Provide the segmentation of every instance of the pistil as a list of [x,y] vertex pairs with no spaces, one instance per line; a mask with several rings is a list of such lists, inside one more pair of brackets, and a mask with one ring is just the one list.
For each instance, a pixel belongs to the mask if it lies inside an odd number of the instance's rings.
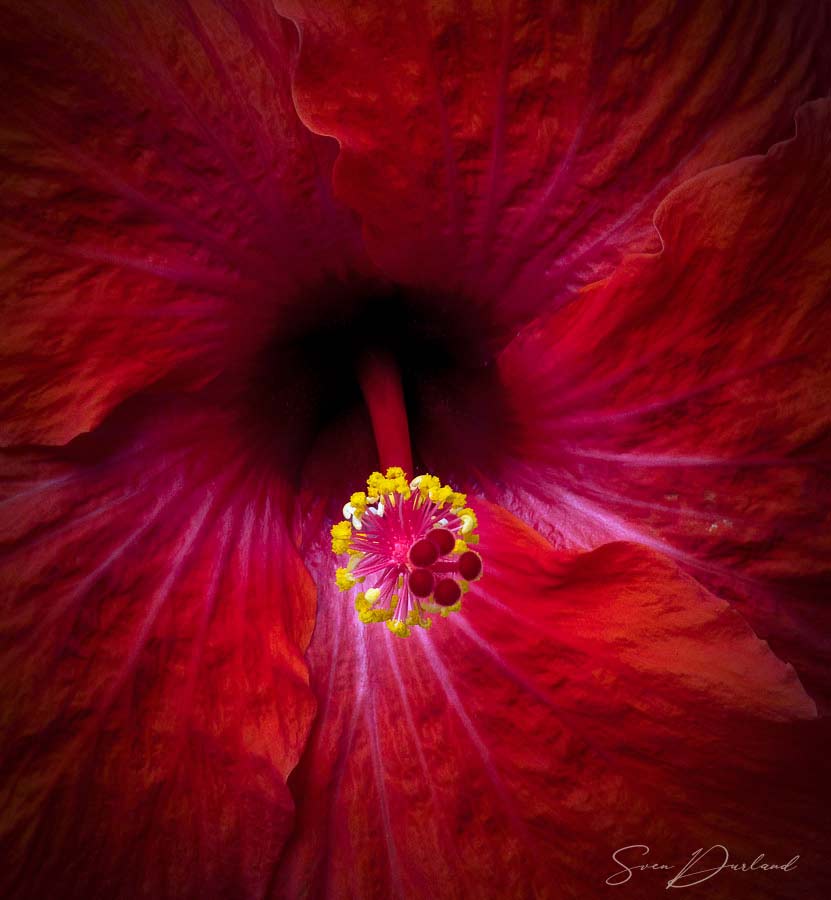
[[403,390],[399,369],[393,357],[387,352],[375,351],[361,360],[358,367],[358,378],[370,415],[381,468],[399,467],[408,473],[413,471],[409,429]]
[[367,481],[367,490],[353,493],[343,508],[344,520],[331,528],[333,553],[343,556],[344,564],[336,570],[335,582],[343,592],[358,588],[355,605],[360,620],[365,623],[385,621],[392,632],[400,636],[408,635],[413,624],[425,628],[431,625],[430,612],[445,616],[461,608],[461,597],[482,573],[481,557],[469,547],[478,543],[475,512],[467,506],[467,497],[428,474],[409,480],[405,473],[413,470],[410,437],[400,372],[391,354],[374,352],[360,361],[358,376],[370,417],[382,470],[372,473]]

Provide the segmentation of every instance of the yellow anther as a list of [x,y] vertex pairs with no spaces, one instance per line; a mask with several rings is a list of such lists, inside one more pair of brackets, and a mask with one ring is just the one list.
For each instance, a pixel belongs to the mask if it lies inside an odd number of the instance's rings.
[[473,510],[469,508],[465,508],[460,511],[459,515],[462,521],[462,525],[460,529],[461,534],[466,535],[470,534],[477,526],[478,524],[476,516]]
[[449,501],[454,493],[451,487],[447,486],[440,486],[429,491],[429,498],[440,507]]
[[395,487],[395,491],[402,496],[405,500],[410,498],[412,493],[406,478],[402,478],[394,480]]
[[366,610],[358,610],[358,619],[364,624],[372,624],[390,620],[391,616],[390,612],[388,610],[378,609],[370,609]]
[[420,616],[417,610],[414,609],[409,612],[405,623],[409,626],[418,626],[422,628],[429,628],[431,624],[431,620],[428,618]]
[[436,490],[442,487],[440,480],[436,477],[429,474],[424,474],[418,481],[417,487],[420,493],[422,498],[426,500],[430,495],[433,490]]
[[367,601],[371,603],[375,603],[379,598],[381,593],[378,588],[371,588],[366,591],[364,595]]
[[348,521],[342,521],[332,526],[330,533],[332,536],[332,551],[337,554],[348,552],[352,535],[352,524]]
[[411,495],[411,490],[405,473],[403,469],[399,467],[388,467],[386,474],[386,478],[391,487],[391,490],[401,495],[407,500]]
[[367,480],[367,487],[369,495],[377,497],[383,496],[385,492],[382,489],[386,482],[386,478],[378,471],[371,473]]
[[459,611],[461,608],[461,599],[451,606],[443,607],[440,612],[442,617],[447,618],[450,613]]
[[410,633],[410,627],[405,623],[399,620],[387,620],[387,628],[394,634],[400,637],[407,637]]
[[352,507],[355,515],[359,518],[365,513],[367,506],[367,496],[365,492],[355,492],[350,497],[349,503]]
[[372,608],[372,601],[367,596],[373,589],[365,593],[360,591],[355,600],[355,607],[360,621],[365,624],[377,623],[390,619],[392,615],[392,611],[387,609],[376,609]]
[[350,589],[358,583],[349,573],[345,567],[341,567],[336,570],[335,577],[336,584],[341,591],[345,591]]
[[466,495],[455,491],[449,485],[443,485],[438,477],[428,474],[424,474],[414,479],[410,484],[412,488],[418,490],[423,500],[429,499],[440,507],[449,504],[453,509],[463,507],[467,500]]
[[376,498],[382,498],[390,495],[399,494],[408,500],[411,495],[410,487],[403,470],[398,467],[389,467],[386,476],[377,471],[372,473],[367,480],[368,496]]
[[456,539],[456,541],[452,551],[453,554],[460,555],[468,550],[468,543],[462,539]]
[[360,610],[357,610],[359,620],[364,624],[373,624],[391,619],[389,611],[381,609],[364,609]]

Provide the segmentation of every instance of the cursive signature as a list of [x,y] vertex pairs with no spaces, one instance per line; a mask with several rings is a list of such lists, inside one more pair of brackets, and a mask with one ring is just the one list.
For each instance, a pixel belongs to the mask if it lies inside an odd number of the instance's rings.
[[766,862],[764,853],[759,854],[752,862],[731,862],[728,848],[718,843],[710,847],[697,849],[683,865],[652,862],[633,862],[639,857],[647,857],[651,848],[642,844],[634,844],[616,850],[612,855],[613,860],[620,868],[606,879],[606,884],[613,886],[623,885],[631,879],[636,871],[662,871],[674,873],[665,884],[667,889],[690,887],[708,880],[725,871],[744,872],[778,871],[791,873],[797,866],[799,855],[795,855],[786,863],[776,863]]

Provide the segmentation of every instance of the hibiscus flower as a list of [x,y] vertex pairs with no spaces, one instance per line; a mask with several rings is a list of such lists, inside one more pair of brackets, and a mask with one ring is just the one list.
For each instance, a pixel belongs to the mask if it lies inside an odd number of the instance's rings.
[[[0,523],[3,896],[9,898],[604,897],[618,847],[647,845],[650,862],[680,865],[698,848],[723,843],[737,861],[801,859],[792,871],[721,873],[707,896],[818,897],[825,882],[823,760],[828,708],[829,292],[831,288],[831,117],[828,7],[819,3],[462,3],[215,0],[3,3],[3,270]],[[332,554],[332,531],[346,514],[395,521],[361,509],[367,478],[378,468],[401,488],[389,509],[435,484],[409,480],[429,472],[457,492],[424,527],[429,545],[402,558],[434,571],[415,592],[426,608],[457,605],[453,587],[440,594],[433,577],[469,587],[457,612],[396,632],[368,612],[372,596]],[[631,896],[665,895],[665,872],[634,872]],[[368,549],[348,528],[335,550]]]

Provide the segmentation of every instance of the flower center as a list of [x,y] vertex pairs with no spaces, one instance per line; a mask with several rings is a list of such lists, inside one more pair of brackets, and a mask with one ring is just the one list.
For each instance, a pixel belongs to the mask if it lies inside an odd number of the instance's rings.
[[482,559],[470,546],[478,543],[476,514],[467,504],[466,495],[455,491],[431,475],[421,475],[409,482],[403,468],[393,466],[369,476],[366,492],[354,492],[343,508],[344,520],[331,527],[334,554],[347,556],[346,565],[337,568],[335,579],[339,589],[346,591],[361,585],[354,603],[360,620],[365,623],[385,621],[392,633],[407,637],[413,624],[427,629],[431,624],[430,614],[439,614],[444,617],[461,608],[461,597],[482,574]]
[[342,592],[361,586],[354,603],[360,620],[365,623],[384,621],[394,634],[406,637],[414,624],[427,629],[431,624],[430,613],[445,616],[461,608],[461,596],[482,573],[482,558],[468,546],[478,543],[476,514],[467,505],[467,497],[428,474],[407,480],[412,463],[408,420],[399,370],[391,354],[377,350],[359,362],[358,376],[369,413],[380,460],[387,474],[375,471],[367,479],[367,490],[353,493],[343,508],[344,520],[331,527],[332,548],[335,555],[345,555],[345,564],[336,569],[335,580]]

